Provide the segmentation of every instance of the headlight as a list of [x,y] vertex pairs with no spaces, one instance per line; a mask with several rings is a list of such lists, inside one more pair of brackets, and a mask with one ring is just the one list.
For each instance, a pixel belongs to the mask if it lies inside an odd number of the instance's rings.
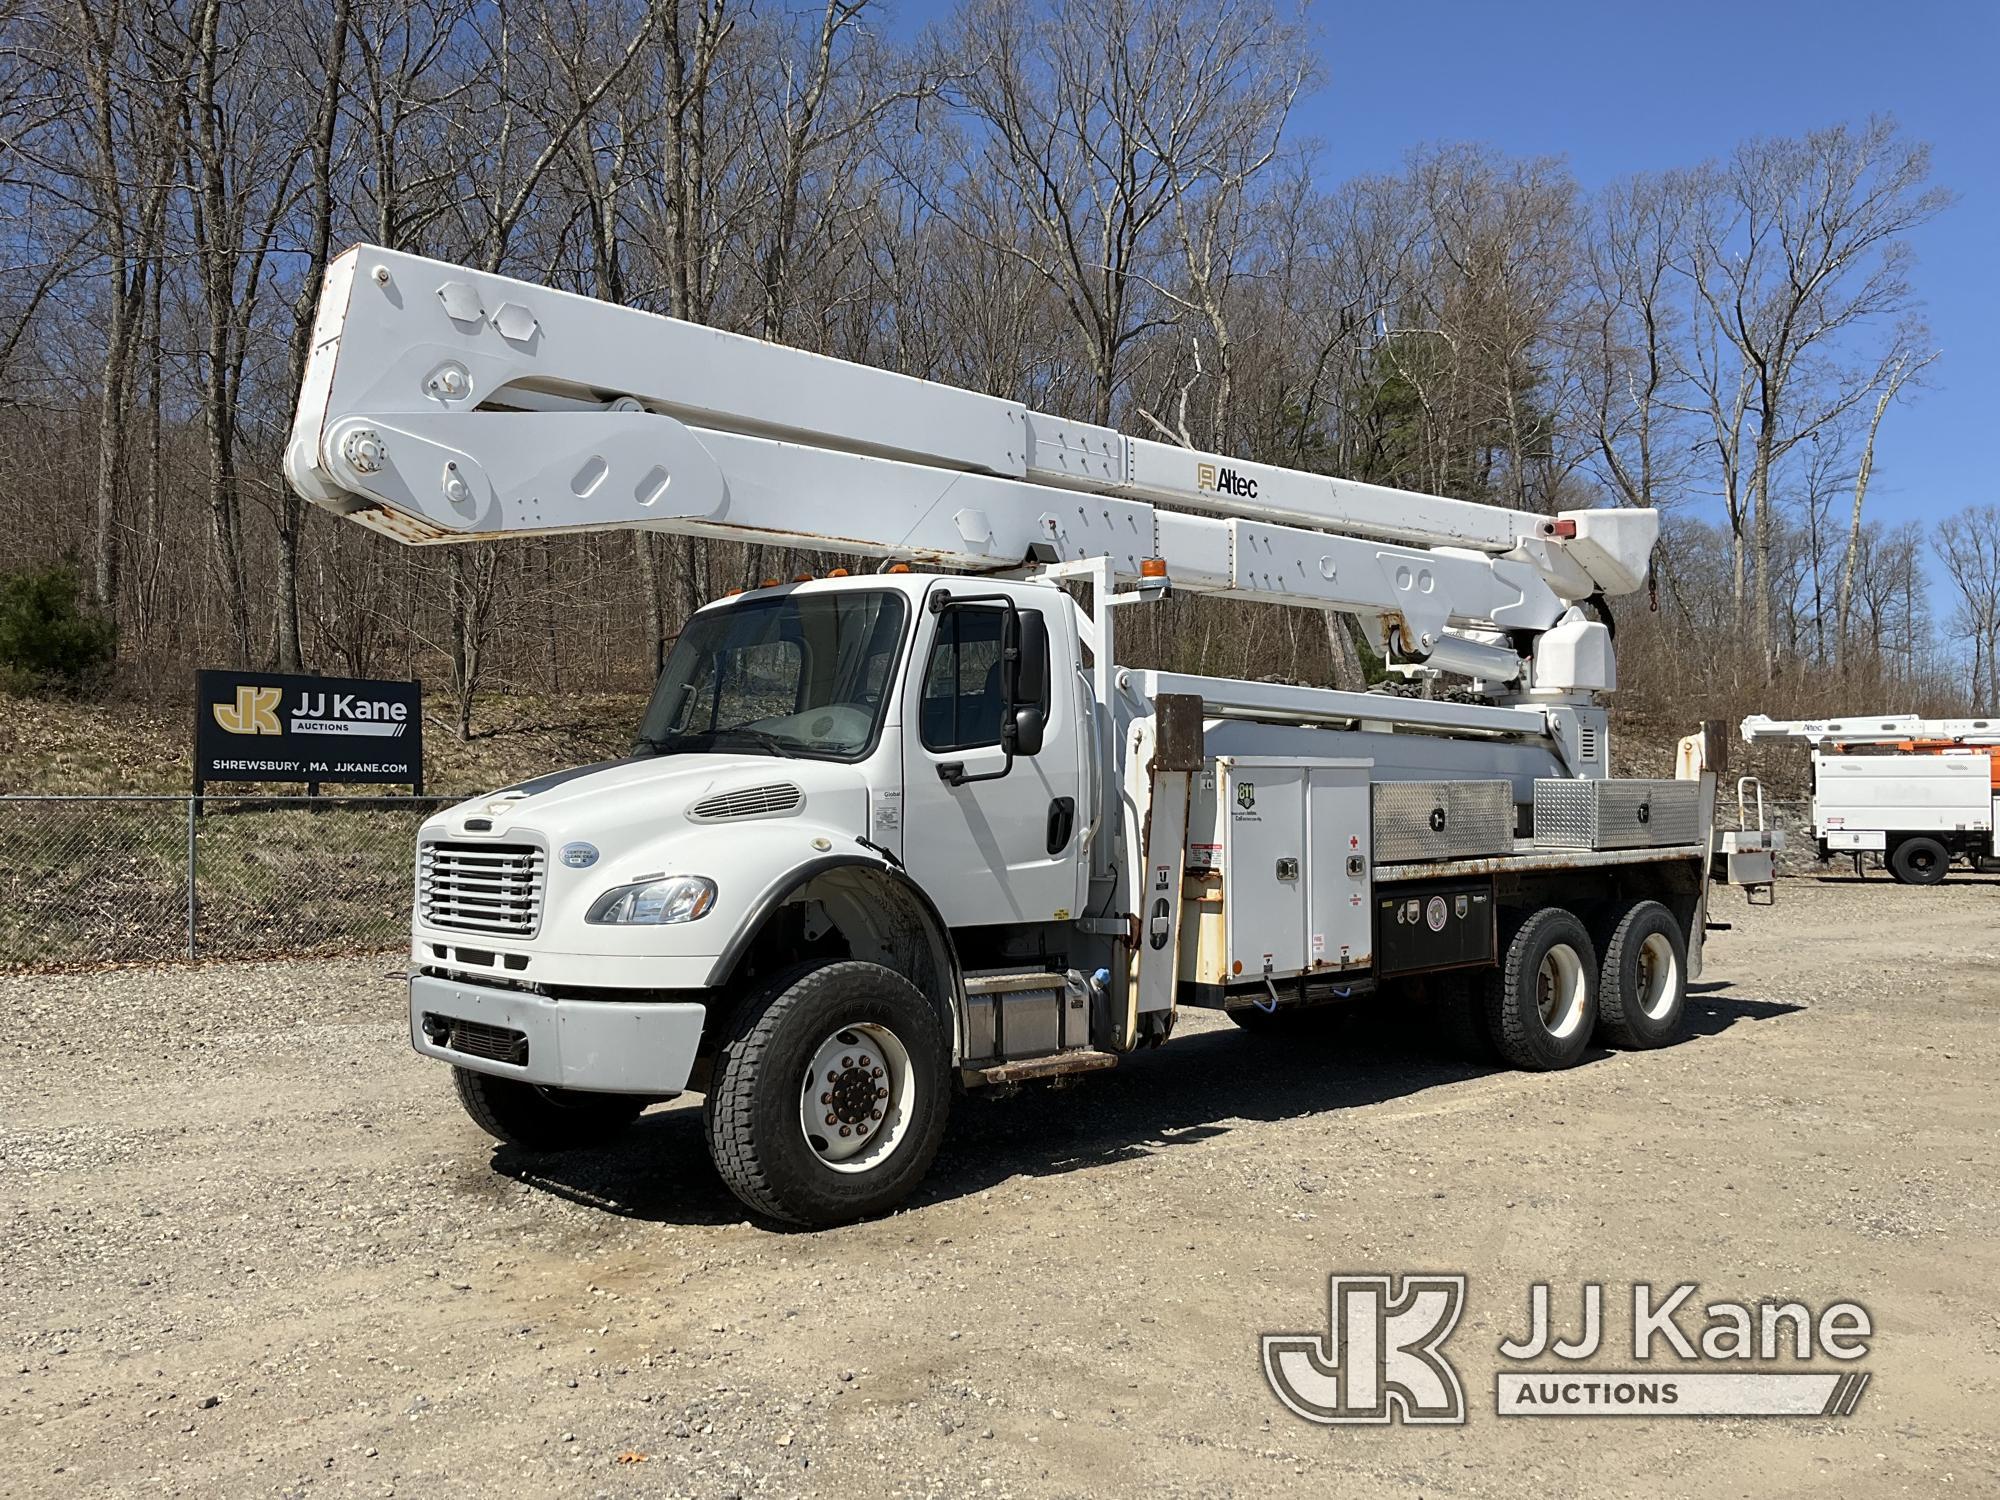
[[695,875],[673,875],[615,888],[597,899],[587,913],[587,923],[616,925],[681,923],[700,919],[713,905],[717,888],[711,880]]

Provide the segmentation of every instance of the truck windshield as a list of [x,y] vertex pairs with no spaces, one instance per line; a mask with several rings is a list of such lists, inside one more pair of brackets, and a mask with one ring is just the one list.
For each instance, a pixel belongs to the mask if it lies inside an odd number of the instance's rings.
[[852,760],[865,754],[874,746],[900,653],[907,610],[900,592],[884,590],[781,595],[751,599],[693,616],[683,630],[663,670],[641,727],[638,753],[664,754],[717,749]]

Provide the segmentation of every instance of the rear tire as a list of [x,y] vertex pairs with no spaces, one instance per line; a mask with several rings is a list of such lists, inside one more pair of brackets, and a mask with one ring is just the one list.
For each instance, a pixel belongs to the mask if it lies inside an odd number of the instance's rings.
[[1924,837],[1912,837],[1899,842],[1890,853],[1888,862],[1892,874],[1898,882],[1914,885],[1933,885],[1944,880],[1951,858],[1943,845],[1936,840]]
[[902,1199],[927,1172],[941,1143],[949,1105],[949,1037],[936,1007],[901,975],[877,964],[842,960],[782,975],[743,1003],[717,1057],[704,1115],[711,1157],[726,1184],[746,1205],[769,1218],[805,1226],[833,1225],[876,1214]]
[[1487,977],[1483,998],[1488,1035],[1501,1058],[1518,1069],[1549,1072],[1575,1066],[1589,1045],[1596,1024],[1598,967],[1595,950],[1585,925],[1569,911],[1551,907],[1532,912],[1513,933],[1498,968]]
[[527,1151],[554,1152],[595,1146],[611,1140],[628,1128],[650,1102],[647,1098],[615,1094],[597,1094],[550,1088],[461,1068],[454,1068],[454,1086],[465,1112],[479,1127],[501,1142]]
[[1685,936],[1675,915],[1658,901],[1645,900],[1635,903],[1620,917],[1604,950],[1599,995],[1599,1035],[1607,1044],[1624,1049],[1639,1050],[1668,1046],[1681,1037],[1685,1021],[1687,956]]

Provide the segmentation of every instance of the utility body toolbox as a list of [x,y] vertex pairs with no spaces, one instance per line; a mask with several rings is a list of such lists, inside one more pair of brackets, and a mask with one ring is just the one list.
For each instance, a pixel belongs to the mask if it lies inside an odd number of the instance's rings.
[[1474,858],[1512,852],[1515,824],[1515,804],[1510,780],[1454,780],[1446,781],[1377,781],[1372,785],[1373,855],[1378,865]]
[[1369,761],[1357,759],[1298,760],[1242,756],[1217,758],[1194,778],[1189,813],[1178,978],[1207,989],[1317,972],[1362,969],[1371,963]]
[[1382,886],[1375,892],[1377,973],[1380,977],[1493,964],[1496,958],[1495,904],[1491,877]]
[[1534,842],[1538,847],[1597,851],[1672,846],[1700,843],[1700,785],[1696,781],[1631,779],[1603,780],[1540,779],[1534,783]]

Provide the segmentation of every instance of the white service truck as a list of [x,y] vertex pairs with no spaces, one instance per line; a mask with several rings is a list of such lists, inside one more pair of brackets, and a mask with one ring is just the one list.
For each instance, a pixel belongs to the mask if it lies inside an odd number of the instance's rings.
[[[876,570],[764,584],[697,610],[677,638],[627,759],[548,775],[451,807],[419,834],[408,1002],[412,1044],[452,1067],[467,1111],[496,1138],[539,1150],[586,1144],[627,1126],[649,1102],[700,1090],[714,1164],[746,1204],[782,1221],[827,1224],[885,1209],[930,1166],[955,1092],[1078,1075],[1169,1039],[1182,1006],[1216,1007],[1254,1033],[1289,1035],[1329,1004],[1445,996],[1474,1015],[1500,1056],[1526,1069],[1572,1066],[1592,1044],[1657,1047],[1682,1034],[1686,983],[1700,965],[1719,733],[1684,741],[1679,781],[1611,781],[1603,694],[1616,679],[1606,599],[1641,586],[1657,533],[1653,512],[1585,509],[1552,517],[1385,489],[1140,440],[998,399],[366,245],[329,266],[286,468],[305,498],[410,545],[634,526],[869,557]],[[1132,670],[1117,664],[1116,621],[1173,590],[1352,613],[1403,671],[1471,677],[1479,701],[1461,702]]]
[[1778,721],[1759,715],[1745,719],[1739,729],[1745,740],[1796,739],[1812,745],[1812,830],[1822,861],[1838,855],[1879,859],[1899,883],[1929,885],[1943,880],[1954,860],[1976,869],[2000,856],[1994,833],[2000,825],[2000,719],[1926,719],[1913,715],[1885,715],[1866,718]]

